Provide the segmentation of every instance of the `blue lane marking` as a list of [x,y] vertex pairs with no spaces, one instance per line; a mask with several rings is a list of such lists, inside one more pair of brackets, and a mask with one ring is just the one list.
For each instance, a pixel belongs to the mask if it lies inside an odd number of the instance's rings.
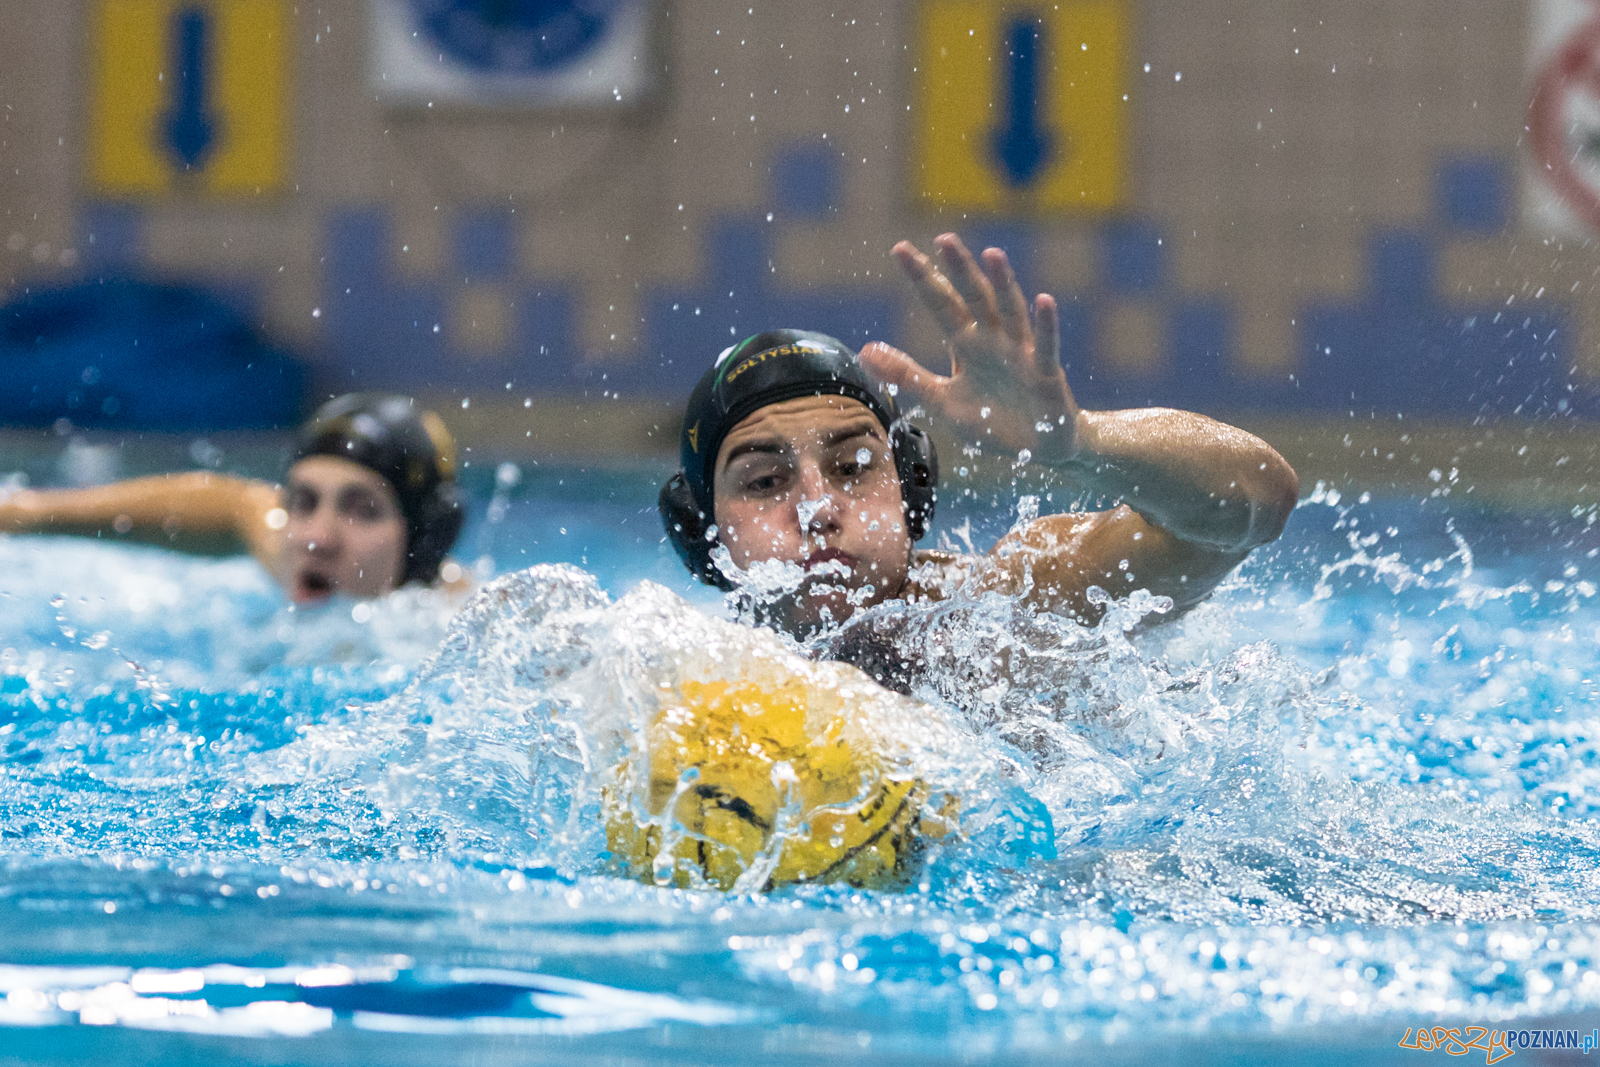
[[165,146],[175,160],[187,170],[198,170],[203,168],[215,145],[216,124],[210,106],[209,56],[210,28],[207,12],[199,5],[179,9],[173,20],[173,57],[170,87],[172,104],[162,121]]
[[1012,188],[1022,189],[1032,184],[1043,170],[1052,155],[1052,136],[1041,124],[1039,113],[1040,74],[1044,60],[1045,44],[1041,28],[1034,19],[1018,18],[1007,27],[1008,50],[1004,86],[1006,103],[1005,124],[995,131],[993,139],[994,157]]

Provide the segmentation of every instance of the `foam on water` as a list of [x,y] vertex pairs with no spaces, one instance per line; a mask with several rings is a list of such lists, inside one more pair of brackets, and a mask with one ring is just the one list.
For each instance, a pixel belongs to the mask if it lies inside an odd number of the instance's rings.
[[[569,981],[665,997],[710,1029],[794,1024],[925,1055],[1045,1048],[1065,1038],[1146,1042],[1170,1036],[1364,1026],[1392,1041],[1427,1013],[1499,1023],[1600,1007],[1595,684],[1600,636],[1590,515],[1514,516],[1340,498],[1323,489],[1299,510],[1284,543],[1250,561],[1211,601],[1172,624],[1140,625],[1163,606],[1148,596],[1114,604],[1093,630],[1028,612],[1002,597],[959,594],[936,606],[876,608],[872,622],[922,664],[907,697],[875,697],[903,765],[965,803],[964,833],[931,851],[910,891],[891,895],[812,885],[768,895],[657,888],[617,877],[607,858],[599,792],[612,768],[637,759],[659,681],[795,655],[781,640],[708,615],[649,582],[610,595],[579,569],[549,565],[496,578],[444,629],[440,604],[392,598],[358,624],[349,605],[292,615],[251,566],[57,541],[0,540],[7,605],[0,645],[0,915],[7,955],[11,970],[7,1022],[52,1024],[110,998],[174,998],[130,983],[134,967],[354,967],[338,984],[382,1016],[462,1020],[507,1033],[538,1015],[524,991],[445,1012],[466,987]],[[259,997],[218,978],[212,1009],[269,1001],[320,1007],[300,986]],[[594,1011],[649,1030],[666,1018],[613,1006]],[[449,966],[499,969],[502,979],[456,982]]]
[[378,602],[360,604],[339,598],[312,610],[296,610],[252,561],[191,559],[163,551],[53,538],[0,538],[0,572],[7,575],[0,640],[0,765],[7,773],[5,837],[13,839],[12,855],[161,854],[208,840],[226,848],[257,842],[268,799],[238,788],[246,756],[285,745],[309,722],[352,701],[377,699],[404,688],[417,660],[435,648],[457,603],[433,591],[407,589]]

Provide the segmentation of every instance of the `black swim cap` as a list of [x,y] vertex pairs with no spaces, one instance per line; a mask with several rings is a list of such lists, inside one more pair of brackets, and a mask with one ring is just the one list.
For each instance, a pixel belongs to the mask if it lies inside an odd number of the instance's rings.
[[302,428],[294,460],[320,455],[346,459],[376,472],[392,486],[407,526],[407,559],[401,582],[434,582],[445,555],[454,543],[462,525],[463,513],[455,482],[454,442],[439,416],[432,411],[418,411],[412,398],[391,394],[353,393],[326,402]]
[[759,333],[725,350],[697,384],[688,402],[680,443],[682,469],[661,490],[658,506],[669,537],[688,568],[705,582],[726,587],[726,580],[709,561],[712,541],[705,536],[714,521],[713,467],[724,438],[736,425],[762,407],[805,396],[838,395],[857,400],[868,407],[889,432],[890,444],[901,486],[911,541],[920,540],[932,520],[938,480],[937,458],[928,435],[902,418],[893,396],[863,370],[854,351],[832,336],[810,331],[782,329]]
[[888,430],[898,415],[893,398],[861,369],[855,353],[835,338],[817,332],[782,329],[757,334],[725,350],[696,386],[688,401],[680,448],[683,473],[697,501],[710,514],[712,470],[723,439],[742,420],[763,407],[804,396],[839,395],[864,403]]

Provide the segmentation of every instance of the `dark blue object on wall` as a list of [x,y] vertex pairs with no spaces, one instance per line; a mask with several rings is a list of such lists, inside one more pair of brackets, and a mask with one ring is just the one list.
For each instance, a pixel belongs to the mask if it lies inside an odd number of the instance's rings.
[[63,417],[82,427],[175,431],[272,428],[295,425],[301,417],[306,375],[299,362],[268,343],[228,304],[203,290],[127,279],[96,281],[68,288],[30,292],[0,309],[0,424],[47,427]]
[[575,62],[604,41],[615,0],[411,0],[423,32],[450,58],[473,69],[502,73],[543,73]]

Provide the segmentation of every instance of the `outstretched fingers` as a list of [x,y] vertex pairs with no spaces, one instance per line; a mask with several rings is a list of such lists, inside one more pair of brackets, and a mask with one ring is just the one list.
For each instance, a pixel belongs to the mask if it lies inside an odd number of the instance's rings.
[[942,398],[950,380],[925,369],[906,353],[883,342],[871,342],[860,350],[859,361],[868,373],[898,394],[900,406],[904,408],[920,403],[937,408],[942,406]]
[[989,248],[982,253],[981,262],[995,296],[1000,325],[1011,339],[1021,345],[1026,345],[1032,337],[1027,300],[1017,280],[1006,253],[998,248]]
[[952,336],[966,329],[974,320],[966,302],[944,274],[939,271],[930,258],[908,241],[899,241],[891,251],[922,302],[934,316],[943,332]]
[[955,233],[938,235],[934,242],[939,254],[941,268],[967,305],[971,318],[989,327],[1000,326],[1000,316],[994,287],[971,253]]
[[1034,359],[1037,372],[1048,377],[1061,372],[1060,349],[1059,308],[1053,296],[1041,293],[1036,299],[1034,324],[1035,336]]

